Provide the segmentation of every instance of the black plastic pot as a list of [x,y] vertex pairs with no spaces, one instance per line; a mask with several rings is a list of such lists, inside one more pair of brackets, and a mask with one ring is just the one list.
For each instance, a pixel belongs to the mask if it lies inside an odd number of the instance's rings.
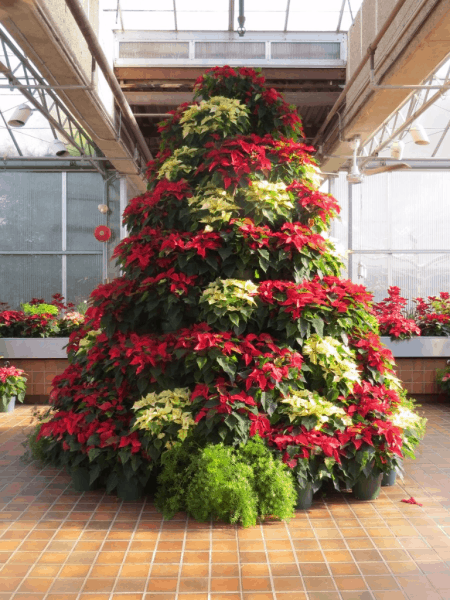
[[352,489],[353,494],[358,500],[362,500],[366,501],[375,500],[378,496],[381,490],[381,486],[382,474],[375,477],[370,474],[368,478],[363,474],[361,474],[358,480]]
[[391,486],[395,485],[396,481],[396,473],[395,469],[392,470],[383,474],[381,485],[382,486],[384,487]]
[[124,478],[118,482],[117,487],[117,496],[121,499],[125,501],[136,501],[142,498],[143,494],[143,487],[139,481],[131,480],[131,481]]
[[96,489],[96,482],[90,485],[90,473],[89,469],[85,468],[77,468],[70,471],[70,474],[72,478],[72,484],[75,490],[80,492],[89,491]]
[[296,508],[300,510],[306,510],[310,508],[312,504],[313,500],[313,488],[311,482],[307,482],[301,489],[297,484],[296,488],[297,492],[297,501]]

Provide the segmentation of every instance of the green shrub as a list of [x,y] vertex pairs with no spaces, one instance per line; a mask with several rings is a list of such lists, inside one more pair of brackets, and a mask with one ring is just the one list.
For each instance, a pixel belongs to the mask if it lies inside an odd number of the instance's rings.
[[48,410],[45,414],[35,411],[33,414],[34,419],[38,419],[38,423],[34,425],[32,431],[27,435],[25,441],[21,443],[25,447],[25,452],[22,456],[22,459],[27,463],[36,460],[44,464],[49,462],[48,448],[53,442],[47,438],[43,437],[39,440],[37,439],[42,423],[50,418]]
[[273,515],[281,519],[289,519],[293,517],[295,505],[297,501],[295,487],[292,474],[286,465],[280,460],[275,458],[259,436],[255,436],[239,448],[239,458],[252,467],[254,475],[254,487],[258,497],[258,514],[262,516]]
[[208,445],[189,469],[193,476],[187,489],[186,502],[187,511],[198,521],[207,521],[210,517],[232,523],[241,522],[244,527],[256,525],[258,500],[254,484],[254,473],[250,466],[240,461],[231,447],[220,444],[216,445]]
[[27,315],[42,315],[44,314],[57,315],[59,311],[58,307],[51,304],[47,304],[43,303],[35,305],[32,305],[28,303],[24,303],[22,306],[23,312]]
[[178,443],[161,456],[162,472],[158,478],[158,490],[154,501],[166,519],[170,519],[178,512],[185,510],[199,521],[207,521],[210,517],[232,523],[241,522],[244,527],[255,525],[259,516],[264,517],[269,515],[282,519],[293,518],[296,495],[293,477],[281,460],[275,459],[260,437],[255,436],[244,445],[235,448],[221,444],[214,445],[210,444],[201,449],[191,437],[182,443]]

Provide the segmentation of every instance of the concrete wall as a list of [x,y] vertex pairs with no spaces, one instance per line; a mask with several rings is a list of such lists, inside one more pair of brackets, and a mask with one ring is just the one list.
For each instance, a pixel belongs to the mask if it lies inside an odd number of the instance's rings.
[[[63,35],[65,42],[73,55],[77,60],[88,78],[91,76],[91,55],[86,42],[80,32],[79,28],[65,2],[60,0],[41,0],[41,4],[47,8],[59,32]],[[89,18],[91,25],[98,36],[99,24],[99,0],[79,0]]]

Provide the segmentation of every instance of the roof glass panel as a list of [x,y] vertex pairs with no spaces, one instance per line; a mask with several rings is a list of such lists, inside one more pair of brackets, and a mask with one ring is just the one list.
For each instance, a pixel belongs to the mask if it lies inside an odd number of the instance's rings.
[[[363,0],[315,0],[312,4],[302,0],[244,0],[245,27],[247,31],[285,31],[287,16],[287,31],[337,31],[340,23],[340,31],[348,30],[360,7]],[[120,0],[120,6],[125,29],[168,30],[228,30],[230,0]],[[100,0],[101,9],[106,13],[117,13],[118,0]],[[234,30],[238,29],[239,1],[234,0]]]
[[122,11],[122,16],[124,29],[133,30],[174,30],[175,26],[174,15],[173,11]]
[[223,31],[228,29],[228,12],[218,12],[214,11],[204,12],[200,14],[194,11],[186,12],[179,12],[177,9],[177,26],[178,30],[185,31],[201,29],[202,31],[213,30],[218,30]]

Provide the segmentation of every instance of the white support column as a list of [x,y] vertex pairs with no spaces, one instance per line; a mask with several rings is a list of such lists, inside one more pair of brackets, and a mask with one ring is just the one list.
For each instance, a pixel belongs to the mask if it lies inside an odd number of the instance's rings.
[[[62,172],[62,197],[61,201],[62,211],[62,252],[67,252],[67,172]],[[67,300],[67,255],[62,254],[61,259],[62,284],[61,293],[63,297]]]
[[128,236],[127,228],[122,225],[122,216],[125,209],[128,203],[128,191],[127,180],[126,176],[121,176],[120,179],[119,197],[120,217],[120,240],[121,240]]

